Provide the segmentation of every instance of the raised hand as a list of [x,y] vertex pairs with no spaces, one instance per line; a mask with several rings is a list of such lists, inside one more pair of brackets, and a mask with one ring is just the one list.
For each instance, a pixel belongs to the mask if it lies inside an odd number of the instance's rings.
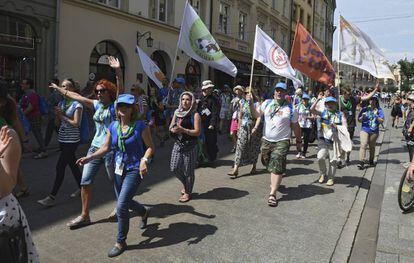
[[108,58],[109,66],[114,69],[120,69],[120,64],[119,59],[112,56],[109,56]]
[[3,155],[7,148],[9,146],[13,139],[10,133],[10,128],[9,130],[8,126],[3,126],[0,130],[0,144],[1,142],[0,149],[0,157],[3,157]]

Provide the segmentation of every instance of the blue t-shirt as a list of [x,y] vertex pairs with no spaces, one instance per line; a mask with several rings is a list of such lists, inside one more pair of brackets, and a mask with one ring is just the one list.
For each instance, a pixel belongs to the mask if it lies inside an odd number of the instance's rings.
[[161,101],[166,97],[168,96],[168,91],[170,90],[166,87],[161,87],[163,88],[160,88],[158,92],[158,96]]
[[131,136],[125,140],[125,152],[123,152],[119,149],[118,142],[118,138],[117,129],[119,125],[119,121],[113,121],[109,127],[111,135],[111,148],[114,149],[114,157],[116,161],[117,156],[121,156],[124,166],[124,170],[139,169],[140,161],[144,154],[144,143],[142,139],[141,135],[143,131],[147,126],[143,121],[137,121],[136,124],[135,129]]
[[379,127],[380,123],[378,122],[377,117],[384,119],[384,115],[382,110],[381,108],[375,109],[374,110],[370,107],[364,107],[359,114],[359,118],[361,117],[363,113],[366,113],[362,120],[362,131],[363,131],[370,134],[377,133],[379,132]]
[[104,143],[107,131],[108,128],[112,121],[114,121],[116,117],[114,113],[115,113],[114,104],[112,104],[106,107],[100,102],[98,100],[94,100],[93,103],[95,111],[93,118],[95,125],[95,134],[93,139],[91,145],[92,146],[100,148]]

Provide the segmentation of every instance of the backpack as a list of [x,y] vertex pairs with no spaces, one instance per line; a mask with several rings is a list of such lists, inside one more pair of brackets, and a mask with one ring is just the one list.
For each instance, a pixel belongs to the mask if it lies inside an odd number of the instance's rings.
[[46,100],[43,96],[38,95],[39,103],[39,109],[41,114],[44,115],[48,115],[49,113],[49,106]]
[[[82,110],[82,111],[80,127],[79,126],[80,134],[80,144],[85,144],[90,142],[90,137],[89,122],[87,113],[85,109]],[[75,103],[72,103],[71,107],[75,107]],[[65,101],[63,99],[62,104],[63,106],[65,102]],[[111,115],[112,117],[112,113],[111,111]]]

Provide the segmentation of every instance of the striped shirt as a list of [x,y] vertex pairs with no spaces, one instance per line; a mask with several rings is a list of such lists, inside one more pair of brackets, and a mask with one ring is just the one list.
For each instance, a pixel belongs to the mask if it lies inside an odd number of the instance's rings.
[[[58,141],[62,143],[76,143],[80,142],[80,127],[75,127],[66,121],[62,119],[61,124],[59,130],[58,137]],[[76,101],[73,101],[65,110],[65,100],[63,100],[59,103],[59,107],[63,110],[65,116],[71,119],[73,119],[74,115],[76,109],[80,108],[82,112],[83,108],[83,105]],[[81,120],[79,120],[79,126],[80,126]],[[82,118],[82,113],[81,116]]]

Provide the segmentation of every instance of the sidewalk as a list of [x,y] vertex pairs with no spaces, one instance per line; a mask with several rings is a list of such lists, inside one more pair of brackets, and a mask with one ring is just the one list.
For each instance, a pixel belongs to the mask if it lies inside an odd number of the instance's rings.
[[391,263],[398,262],[405,263],[414,262],[414,213],[403,214],[398,205],[398,188],[402,174],[406,169],[401,165],[408,160],[408,150],[404,147],[405,143],[401,141],[402,137],[401,128],[395,129],[388,125],[389,130],[386,134],[386,138],[384,140],[384,144],[389,144],[389,147],[382,152],[386,161],[385,176],[384,196],[382,204],[378,234],[376,262],[381,263]]

